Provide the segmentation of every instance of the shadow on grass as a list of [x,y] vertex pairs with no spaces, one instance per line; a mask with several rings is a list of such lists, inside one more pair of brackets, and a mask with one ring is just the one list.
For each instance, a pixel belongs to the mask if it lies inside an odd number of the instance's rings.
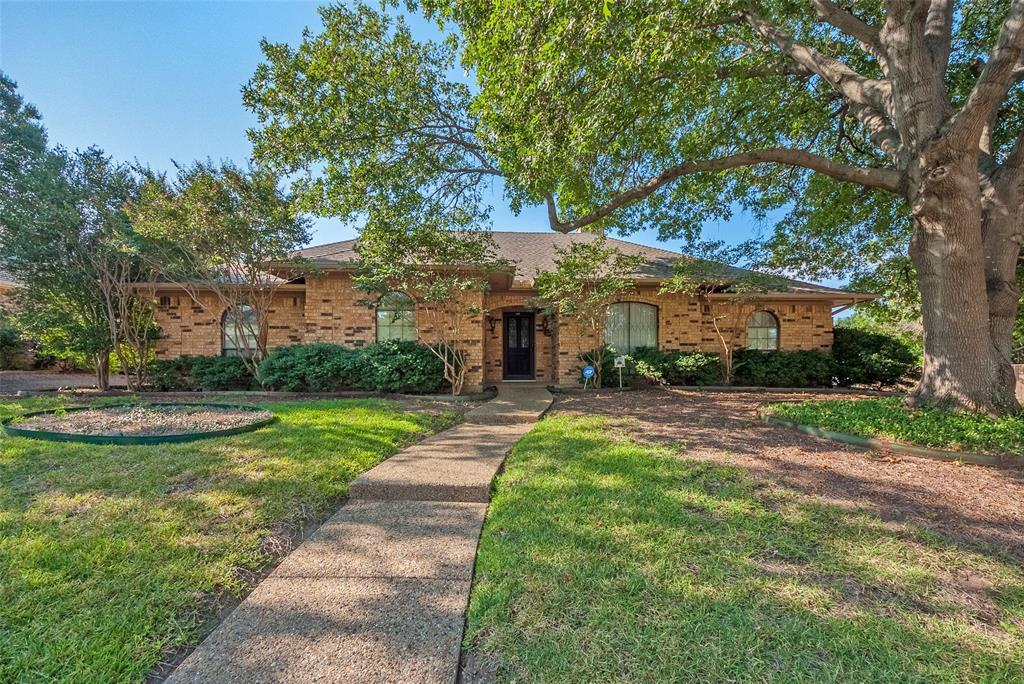
[[558,415],[544,421],[513,450],[492,503],[480,549],[468,623],[467,644],[476,654],[500,661],[499,679],[549,682],[666,681],[1020,681],[1024,673],[1024,572],[997,552],[989,554],[909,525],[884,521],[870,512],[826,504],[794,491],[759,485],[741,468],[681,459],[671,450],[612,438],[607,420]]
[[17,681],[29,675],[43,679],[87,681],[140,681],[166,652],[194,642],[219,595],[243,593],[249,580],[277,554],[296,529],[319,522],[333,511],[356,475],[449,419],[397,411],[393,403],[378,401],[327,401],[269,405],[280,421],[262,430],[232,437],[174,445],[130,447],[51,443],[21,438],[0,438],[0,624],[5,625],[0,645],[0,681]]

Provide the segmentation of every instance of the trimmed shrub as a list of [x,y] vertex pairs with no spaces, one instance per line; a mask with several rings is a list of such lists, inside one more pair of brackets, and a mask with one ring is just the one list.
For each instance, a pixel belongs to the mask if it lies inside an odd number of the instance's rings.
[[830,353],[820,350],[782,351],[767,351],[744,349],[734,352],[734,385],[745,386],[784,387],[824,387],[831,386],[835,375],[835,361]]
[[13,326],[0,320],[0,370],[11,370],[16,368],[19,360],[24,354],[26,346],[20,335],[18,330]]
[[[703,386],[720,384],[722,380],[722,369],[719,355],[714,353],[690,352],[675,350],[660,350],[650,347],[641,347],[630,355],[626,355],[626,366],[623,370],[623,384],[627,386],[641,386],[650,384],[695,385]],[[602,369],[603,386],[618,386],[618,371],[614,366],[615,353],[607,351]]]
[[670,358],[667,370],[663,371],[669,384],[682,385],[708,386],[721,384],[723,380],[722,375],[723,371],[720,357],[717,353],[694,352],[676,352]]
[[836,327],[834,333],[833,354],[835,359],[837,380],[839,385],[896,385],[904,378],[910,376],[918,364],[918,359],[910,345],[894,336],[847,327]]
[[426,346],[413,342],[390,340],[361,349],[358,360],[358,373],[353,374],[353,388],[386,392],[403,392],[426,393],[439,391],[444,385],[443,375],[444,369],[441,359]]
[[266,387],[274,390],[304,392],[328,392],[346,390],[427,393],[439,391],[444,387],[442,362],[428,347],[414,342],[387,341],[363,348],[353,349],[333,344],[321,343],[278,348],[272,351],[259,367],[259,375]]
[[265,386],[272,390],[299,392],[325,392],[338,391],[353,387],[353,377],[357,375],[359,350],[351,349],[334,344],[318,343],[275,348],[259,366],[259,375]]
[[175,359],[163,360],[156,360],[149,363],[147,370],[147,386],[151,389],[162,392],[179,391],[191,391],[195,389],[194,380],[191,374],[191,368],[190,357],[180,357]]
[[196,356],[151,362],[148,369],[148,386],[158,391],[228,391],[257,389],[258,385],[240,358],[216,356]]
[[246,368],[242,359],[235,357],[212,356],[193,357],[192,368],[192,374],[199,388],[204,391],[222,391],[255,389],[259,386]]

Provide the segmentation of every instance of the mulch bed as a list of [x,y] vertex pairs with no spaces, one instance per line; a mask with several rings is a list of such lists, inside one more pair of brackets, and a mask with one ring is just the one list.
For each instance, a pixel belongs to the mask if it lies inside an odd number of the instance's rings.
[[635,392],[599,391],[583,396],[560,396],[552,410],[624,418],[622,429],[641,442],[683,447],[680,457],[743,467],[759,482],[817,497],[827,503],[871,510],[887,521],[912,522],[960,543],[991,545],[1014,557],[1024,559],[1024,473],[861,449],[761,422],[755,413],[762,402],[820,400],[828,396],[792,394],[701,393],[662,389]]
[[209,432],[229,429],[249,425],[271,417],[271,412],[264,410],[250,410],[200,405],[183,405],[176,406],[115,406],[63,413],[59,412],[28,417],[15,423],[18,428],[52,432],[98,436],[160,436]]

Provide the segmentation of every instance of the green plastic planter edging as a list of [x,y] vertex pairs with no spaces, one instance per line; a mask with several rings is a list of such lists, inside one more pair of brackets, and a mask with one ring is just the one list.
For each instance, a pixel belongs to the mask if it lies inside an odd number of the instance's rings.
[[23,437],[48,441],[111,445],[151,445],[188,442],[203,439],[236,435],[252,431],[271,424],[276,419],[273,415],[250,424],[219,430],[203,432],[162,435],[121,435],[89,435],[18,428],[12,421],[35,416],[54,414],[60,412],[70,413],[79,411],[130,406],[195,406],[228,409],[254,412],[267,410],[258,407],[241,405],[210,403],[145,403],[143,404],[122,404],[106,407],[81,406],[32,412],[5,419],[2,423],[3,430],[7,435]]
[[915,456],[955,462],[964,462],[991,467],[1014,468],[1024,467],[1024,459],[1008,455],[1002,455],[953,451],[908,445],[872,438],[863,437],[836,432],[813,426],[774,417],[759,410],[758,415],[764,422],[794,429],[813,436],[822,437],[865,448],[886,450],[903,453]]

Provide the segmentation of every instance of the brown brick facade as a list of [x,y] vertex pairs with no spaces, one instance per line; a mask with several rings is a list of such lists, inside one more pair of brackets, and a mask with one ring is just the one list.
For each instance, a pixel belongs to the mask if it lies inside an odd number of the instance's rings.
[[[487,294],[485,304],[490,318],[484,329],[484,357],[485,363],[484,380],[487,385],[503,381],[503,354],[504,334],[502,322],[504,312],[534,311],[532,300],[535,296],[533,292],[492,292]],[[537,381],[556,382],[556,371],[554,327],[551,321],[545,326],[545,316],[537,310],[534,317],[535,377]]]
[[[832,342],[831,302],[827,299],[786,299],[738,302],[719,298],[706,303],[682,294],[659,295],[655,287],[646,287],[622,300],[645,302],[659,307],[658,344],[663,349],[718,352],[721,346],[711,321],[716,317],[724,334],[736,348],[746,346],[746,321],[755,310],[768,310],[778,317],[781,350],[830,349]],[[268,342],[270,347],[300,343],[329,342],[351,347],[367,346],[376,340],[376,316],[368,295],[354,289],[348,273],[330,273],[314,278],[308,278],[304,289],[279,293],[272,311]],[[501,321],[504,311],[531,311],[532,290],[489,292],[470,303],[486,313],[468,318],[460,324],[469,367],[466,386],[468,391],[502,381],[503,331]],[[163,292],[157,315],[164,335],[157,345],[158,358],[168,358],[180,355],[213,355],[221,353],[221,310],[212,294],[197,303],[183,293]],[[534,320],[536,380],[558,384],[577,384],[580,371],[579,353],[599,343],[593,334],[580,339],[569,322],[560,325],[537,312]],[[417,323],[422,339],[432,339],[429,311],[417,308]]]
[[[173,358],[185,355],[194,356],[217,355],[221,354],[223,308],[217,297],[211,293],[199,293],[195,298],[181,291],[162,291],[157,293],[157,321],[161,329],[161,336],[156,345],[157,358]],[[271,310],[267,338],[269,348],[305,342],[304,292],[295,291],[276,294]]]

